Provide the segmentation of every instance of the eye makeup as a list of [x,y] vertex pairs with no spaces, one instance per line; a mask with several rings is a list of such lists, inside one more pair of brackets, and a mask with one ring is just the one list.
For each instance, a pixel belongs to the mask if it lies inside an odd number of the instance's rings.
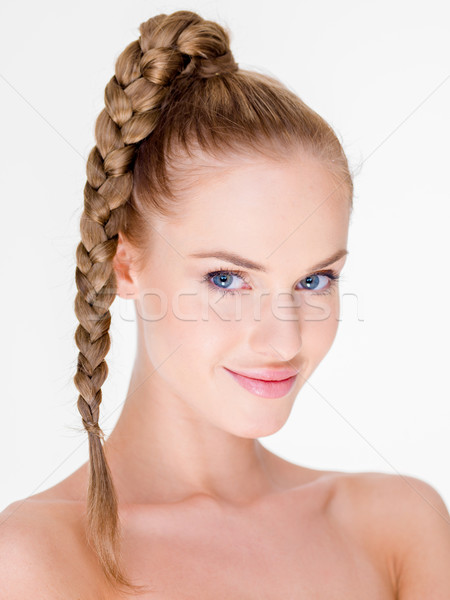
[[[201,282],[206,282],[213,291],[218,291],[223,295],[240,293],[240,289],[222,287],[219,285],[211,281],[214,277],[223,276],[223,275],[237,277],[244,281],[249,286],[249,282],[245,272],[234,269],[221,268],[218,270],[206,273],[201,280]],[[340,279],[340,274],[333,269],[327,269],[312,273],[301,280],[300,283],[310,280],[316,277],[323,277],[328,279],[328,287],[319,289],[317,291],[313,288],[303,287],[298,291],[306,291],[318,295],[327,295],[331,293],[337,285]]]

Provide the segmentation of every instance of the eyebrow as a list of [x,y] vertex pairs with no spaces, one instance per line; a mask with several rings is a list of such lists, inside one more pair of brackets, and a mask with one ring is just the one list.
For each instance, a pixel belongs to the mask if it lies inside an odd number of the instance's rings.
[[[267,272],[267,269],[263,265],[250,260],[237,254],[215,249],[214,251],[201,252],[197,252],[189,255],[189,257],[196,258],[215,258],[229,262],[241,267],[256,271]],[[347,249],[341,249],[329,257],[311,267],[311,271],[318,270],[330,265],[349,253]]]

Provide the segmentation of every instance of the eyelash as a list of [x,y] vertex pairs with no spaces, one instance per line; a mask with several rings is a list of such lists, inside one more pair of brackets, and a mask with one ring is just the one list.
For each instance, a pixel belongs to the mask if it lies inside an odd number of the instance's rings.
[[[213,277],[222,274],[233,275],[242,279],[245,283],[249,284],[245,273],[239,270],[231,270],[226,268],[211,272],[205,274],[201,281],[203,282],[207,282],[211,289],[221,292],[224,295],[229,294],[233,295],[239,293],[239,290],[222,288],[219,287],[209,280]],[[316,295],[329,295],[337,285],[342,276],[336,271],[332,269],[327,270],[318,271],[306,276],[306,277],[299,281],[315,275],[322,275],[328,277],[330,281],[330,284],[328,288],[322,291],[314,292],[314,290],[309,290],[303,287],[306,291],[310,291]]]

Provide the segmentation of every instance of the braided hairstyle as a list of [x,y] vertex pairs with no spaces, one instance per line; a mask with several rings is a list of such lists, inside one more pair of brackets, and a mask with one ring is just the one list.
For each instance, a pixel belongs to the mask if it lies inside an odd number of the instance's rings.
[[104,437],[99,425],[99,407],[102,400],[101,388],[108,374],[105,357],[110,347],[109,329],[111,321],[110,307],[116,295],[116,279],[113,263],[120,231],[140,252],[143,261],[149,237],[149,218],[153,214],[176,215],[176,196],[192,176],[192,165],[183,162],[182,156],[195,156],[195,149],[200,149],[210,156],[220,157],[231,151],[258,152],[275,157],[288,156],[296,146],[301,146],[326,163],[352,206],[353,184],[346,157],[339,141],[329,124],[275,78],[238,68],[229,47],[229,35],[223,27],[189,11],[178,11],[169,15],[159,14],[140,24],[140,38],[128,45],[117,58],[114,75],[105,87],[105,107],[98,116],[95,126],[96,143],[87,160],[87,180],[84,190],[84,209],[80,222],[81,240],[76,251],[76,286],[75,312],[79,322],[75,335],[79,355],[74,381],[79,393],[77,405],[89,440],[89,478],[87,494],[87,537],[109,582],[124,587],[126,592],[138,592],[144,587],[132,585],[119,566],[119,525],[117,497],[103,447]]

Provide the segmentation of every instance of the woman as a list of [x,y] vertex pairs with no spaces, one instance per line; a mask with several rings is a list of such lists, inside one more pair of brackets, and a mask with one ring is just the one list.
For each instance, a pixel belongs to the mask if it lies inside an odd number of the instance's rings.
[[[278,431],[285,424],[299,390],[332,346],[339,317],[338,278],[345,264],[353,186],[347,160],[336,135],[324,120],[275,79],[238,68],[230,50],[228,33],[220,26],[188,11],[153,17],[140,26],[140,37],[123,51],[105,91],[105,106],[96,123],[96,144],[88,158],[85,200],[77,257],[75,313],[80,322],[75,337],[79,352],[75,383],[79,392],[78,407],[89,438],[90,460],[65,480],[21,503],[13,503],[3,512],[1,577],[7,598],[39,593],[46,598],[120,598],[127,592],[149,598],[354,598],[407,600],[450,597],[450,530],[448,510],[436,490],[419,479],[375,473],[352,474],[309,469],[284,460],[265,449],[257,439]],[[116,295],[135,301],[139,343],[128,394],[120,418],[105,442],[98,422],[109,347],[110,306]]]

